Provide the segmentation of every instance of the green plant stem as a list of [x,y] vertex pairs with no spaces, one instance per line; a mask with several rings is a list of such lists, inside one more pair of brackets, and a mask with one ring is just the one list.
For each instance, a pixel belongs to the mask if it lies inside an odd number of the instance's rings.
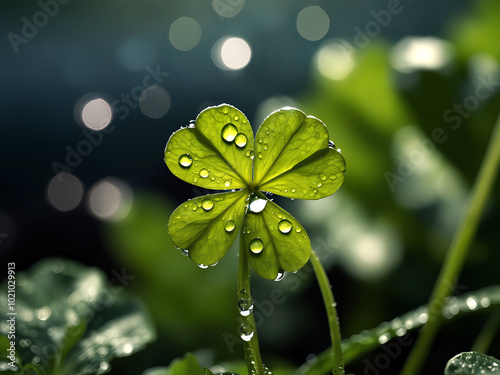
[[[264,375],[264,368],[262,362],[259,346],[256,326],[253,312],[246,316],[241,316],[242,325],[250,325],[253,330],[253,335],[249,341],[244,341],[244,349],[245,359],[249,375]],[[240,233],[239,252],[239,264],[238,287],[238,296],[241,291],[244,291],[251,299],[250,284],[250,275],[249,266],[246,249],[244,248],[243,232]]]
[[310,260],[312,265],[321,291],[327,314],[330,330],[330,334],[332,343],[333,365],[332,373],[335,375],[344,375],[345,373],[341,342],[341,334],[336,308],[336,304],[328,277],[319,259],[313,250],[312,251]]
[[451,242],[444,262],[429,301],[429,318],[414,346],[402,370],[401,375],[419,374],[442,321],[442,310],[446,298],[451,295],[457,278],[464,264],[469,246],[475,234],[484,208],[498,171],[500,160],[500,116],[494,128],[488,147],[472,189],[464,208]]
[[500,326],[500,309],[499,309],[492,313],[486,322],[472,346],[471,350],[477,352],[486,354],[490,345],[498,331]]

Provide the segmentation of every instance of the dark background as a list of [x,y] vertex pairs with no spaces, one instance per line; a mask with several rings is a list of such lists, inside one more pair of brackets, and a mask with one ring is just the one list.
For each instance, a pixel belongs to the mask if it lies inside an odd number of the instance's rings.
[[[156,323],[160,339],[133,357],[116,361],[115,368],[137,373],[149,367],[166,364],[187,351],[198,351],[200,358],[219,360],[242,358],[241,344],[230,350],[224,342],[223,332],[236,333],[236,249],[232,249],[217,267],[201,270],[177,251],[168,238],[166,223],[174,208],[187,199],[205,192],[174,178],[163,163],[163,151],[170,134],[196,117],[205,107],[226,102],[244,111],[255,129],[270,111],[286,105],[295,106],[323,120],[348,163],[345,183],[337,194],[317,202],[275,199],[303,223],[317,252],[323,252],[335,294],[344,338],[426,303],[481,161],[499,109],[500,56],[499,29],[500,5],[494,1],[400,1],[397,14],[388,12],[398,1],[215,1],[216,8],[224,4],[225,17],[216,13],[210,1],[121,1],[87,2],[73,0],[60,6],[36,34],[14,48],[12,32],[23,38],[23,25],[42,10],[36,1],[3,1],[0,15],[1,45],[0,72],[0,254],[3,262],[15,262],[20,271],[49,256],[66,257],[101,269],[109,275],[124,270],[135,277],[127,289],[145,301]],[[304,270],[299,284],[289,278],[277,283],[253,277],[255,300],[265,301],[276,287],[282,289],[286,297],[258,327],[264,360],[283,359],[297,366],[328,347],[329,337],[319,291],[312,275]],[[67,164],[68,147],[74,151],[85,138],[81,121],[82,103],[100,97],[115,109],[111,124],[99,143],[67,172],[78,178],[83,188],[82,201],[73,209],[61,213],[47,198],[48,184],[58,171],[53,163]],[[500,216],[497,181],[455,294],[498,283],[498,223]],[[438,338],[427,368],[439,373],[452,355],[469,349],[487,317],[486,313],[447,324]],[[102,221],[90,212],[88,203],[94,183],[112,176],[133,192],[123,217]],[[119,107],[149,72],[147,67],[165,74],[159,85],[170,99],[157,104],[167,111],[161,118],[148,118],[134,101],[124,116]],[[252,49],[251,61],[241,71],[222,70],[211,60],[213,45],[226,35],[245,39]],[[297,30],[297,15],[308,6],[320,6],[329,17],[329,30],[318,41],[306,40]],[[170,41],[171,25],[182,16],[196,20],[202,33],[198,43],[187,51],[176,49]],[[409,36],[431,50],[408,60],[414,65],[403,71],[393,62],[407,55],[401,41]],[[352,65],[345,79],[331,80],[317,68],[321,53],[335,42],[339,52],[323,62],[332,71]],[[398,373],[406,351],[383,373]],[[363,374],[366,364],[361,359],[347,370]],[[498,336],[488,354],[500,357],[500,342]],[[489,81],[484,95],[480,99],[476,92]]]

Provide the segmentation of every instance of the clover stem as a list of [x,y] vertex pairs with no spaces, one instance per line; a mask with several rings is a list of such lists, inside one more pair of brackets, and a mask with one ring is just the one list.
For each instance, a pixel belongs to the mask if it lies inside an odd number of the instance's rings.
[[[240,315],[242,323],[240,327],[249,327],[252,331],[252,335],[249,341],[244,340],[244,349],[245,359],[249,375],[263,375],[265,374],[259,347],[257,331],[253,312],[250,312],[247,316]],[[250,287],[250,276],[248,259],[244,244],[244,236],[242,231],[240,234],[239,264],[238,287],[238,296],[241,291],[247,294],[249,299],[251,298]]]
[[329,324],[332,345],[333,365],[332,373],[335,375],[344,375],[345,373],[341,342],[341,334],[336,308],[336,304],[328,277],[319,259],[313,250],[312,251],[310,261],[313,267],[321,292],[325,306]]
[[436,335],[442,323],[442,309],[446,300],[454,290],[456,280],[465,262],[468,250],[476,231],[489,195],[493,187],[500,163],[500,115],[496,123],[480,168],[460,218],[447,252],[446,256],[429,301],[429,313],[428,320],[416,342],[401,372],[404,375],[416,374],[420,372]]

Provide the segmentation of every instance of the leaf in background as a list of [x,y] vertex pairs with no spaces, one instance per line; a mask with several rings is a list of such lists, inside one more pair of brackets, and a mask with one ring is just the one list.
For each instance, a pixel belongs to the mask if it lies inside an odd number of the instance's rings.
[[500,361],[493,357],[477,352],[465,352],[457,355],[448,361],[444,373],[446,375],[463,375],[482,374],[487,375],[500,373]]
[[[29,271],[17,273],[16,307],[17,317],[16,333],[17,349],[20,357],[25,365],[33,367],[33,371],[40,367],[59,374],[89,374],[104,373],[110,370],[109,361],[115,357],[128,356],[141,349],[155,338],[155,332],[145,308],[119,288],[108,283],[102,271],[65,260],[49,258],[37,263]],[[0,295],[0,303],[7,306],[6,295]],[[6,334],[6,327],[2,325],[0,333]],[[60,363],[65,355],[65,362]]]
[[142,375],[199,375],[204,373],[207,374],[211,374],[210,372],[206,373],[201,367],[196,357],[191,353],[186,353],[183,358],[177,358],[172,361],[168,367],[161,367],[149,369],[143,372]]

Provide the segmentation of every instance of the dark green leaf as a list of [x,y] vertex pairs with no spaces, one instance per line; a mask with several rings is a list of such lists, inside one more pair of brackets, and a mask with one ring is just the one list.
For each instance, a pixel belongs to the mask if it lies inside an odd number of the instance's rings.
[[214,194],[194,198],[180,205],[172,214],[169,221],[169,231],[171,238],[175,245],[182,249],[188,250],[189,255],[197,264],[212,265],[218,262],[227,252],[236,238],[243,221],[246,205],[247,194],[246,189],[234,192]]
[[252,208],[252,200],[250,204],[250,208],[245,218],[244,227],[244,245],[249,253],[249,262],[257,273],[266,279],[275,279],[281,271],[296,272],[306,264],[311,254],[311,247],[309,238],[305,230],[294,217],[274,203],[262,197],[257,199],[262,203],[266,202],[264,209],[258,208],[256,213]]
[[243,113],[230,105],[221,105],[216,107],[210,107],[201,112],[197,118],[194,127],[187,127],[176,132],[170,137],[165,150],[165,161],[168,167],[174,175],[187,182],[203,188],[221,190],[243,188],[252,182],[253,132],[249,123]]
[[477,352],[465,352],[457,355],[448,361],[444,373],[446,375],[463,375],[482,374],[487,375],[500,373],[500,361],[493,357]]
[[196,357],[192,353],[188,353],[182,358],[177,358],[172,361],[168,367],[161,367],[149,369],[143,372],[142,375],[198,375],[203,374],[203,370],[200,365]]

